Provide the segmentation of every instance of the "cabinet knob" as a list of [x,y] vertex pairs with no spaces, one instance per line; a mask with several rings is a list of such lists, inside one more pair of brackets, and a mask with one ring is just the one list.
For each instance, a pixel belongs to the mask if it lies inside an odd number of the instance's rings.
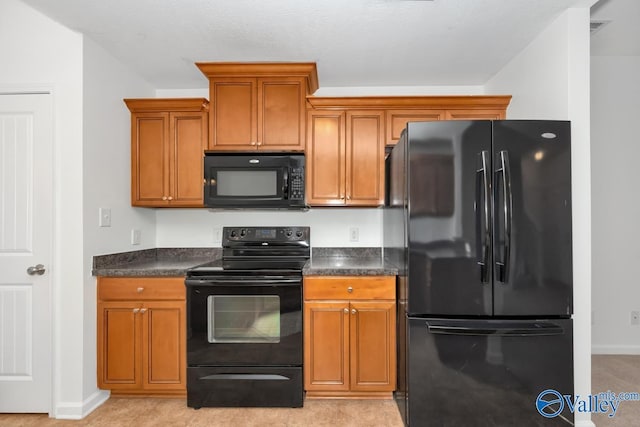
[[138,313],[140,310],[139,308],[134,308],[133,311],[134,314]]
[[354,314],[356,314],[357,310],[356,312],[356,309],[352,309],[351,313]]
[[167,199],[167,196],[163,196],[162,199],[164,201],[168,200]]
[[173,200],[173,198],[174,197],[170,196],[168,198],[169,201]]
[[257,142],[257,145],[260,146],[264,143],[261,142]]
[[349,312],[348,308],[344,308],[343,310],[345,314],[348,314]]
[[346,198],[347,200],[351,200],[351,196],[349,194]]
[[349,293],[352,293],[353,291],[353,289],[350,285],[347,289],[348,294]]
[[[140,311],[140,313],[144,313],[148,310],[145,308],[141,308]],[[355,313],[355,310],[354,311]]]
[[257,143],[255,141],[253,141],[249,143],[251,144],[249,145],[255,146]]
[[135,290],[139,293],[142,293],[144,291],[144,287],[139,287]]

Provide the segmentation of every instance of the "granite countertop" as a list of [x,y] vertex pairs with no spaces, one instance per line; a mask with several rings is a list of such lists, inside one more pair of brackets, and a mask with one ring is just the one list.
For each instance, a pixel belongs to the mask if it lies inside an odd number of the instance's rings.
[[[221,261],[222,252],[221,248],[159,248],[145,250],[94,256],[92,274],[96,276],[125,277],[185,276],[188,269],[198,265],[215,261]],[[357,276],[376,275],[396,275],[398,271],[396,267],[383,262],[381,248],[313,248],[311,258],[303,268],[303,275],[353,275]]]
[[385,262],[382,258],[382,252],[380,248],[317,248],[312,250],[312,256],[310,260],[303,269],[303,275],[348,276],[387,275],[395,275],[399,272],[397,268]]
[[93,257],[93,267],[92,272],[93,276],[130,277],[159,276],[185,276],[188,269],[198,265],[221,259],[222,252],[221,248],[159,248],[104,255]]

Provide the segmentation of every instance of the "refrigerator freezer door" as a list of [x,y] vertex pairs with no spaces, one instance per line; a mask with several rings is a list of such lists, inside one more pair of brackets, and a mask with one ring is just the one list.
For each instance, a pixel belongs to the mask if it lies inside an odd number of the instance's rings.
[[573,362],[572,319],[562,319],[528,321],[516,320],[472,320],[409,318],[409,348],[407,368],[408,390],[407,425],[415,426],[572,426],[573,415],[566,405],[560,415],[550,418],[543,417],[535,407],[538,394],[548,389],[553,389],[564,395],[573,395]]
[[438,315],[492,315],[492,283],[491,194],[492,166],[490,121],[443,121],[409,123],[407,129],[407,149],[406,174],[408,203],[407,209],[408,261],[408,313]]
[[570,132],[570,122],[558,121],[505,121],[493,121],[494,216],[494,315],[513,316],[566,316],[572,314],[572,250]]

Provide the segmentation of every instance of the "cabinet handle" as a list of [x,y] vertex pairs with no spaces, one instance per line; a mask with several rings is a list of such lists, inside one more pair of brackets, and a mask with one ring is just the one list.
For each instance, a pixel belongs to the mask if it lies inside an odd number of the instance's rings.
[[353,289],[350,285],[347,289],[348,294],[349,293],[352,293],[353,291]]
[[351,313],[354,314],[356,314],[357,310],[356,312],[356,309],[352,309]]
[[133,311],[134,314],[136,314],[141,310],[138,308],[134,308]]
[[144,287],[139,287],[135,290],[139,293],[142,293],[144,291]]
[[345,198],[347,198],[347,200],[351,200],[351,196],[349,195]]
[[[140,311],[140,313],[144,313],[148,310],[145,308],[141,308]],[[354,311],[355,313],[355,310]]]
[[348,308],[344,308],[343,310],[345,314],[348,314],[349,312]]

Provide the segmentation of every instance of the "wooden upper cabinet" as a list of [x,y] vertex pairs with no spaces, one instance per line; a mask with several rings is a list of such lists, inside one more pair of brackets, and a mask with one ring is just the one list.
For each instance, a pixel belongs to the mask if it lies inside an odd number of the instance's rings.
[[208,102],[205,98],[183,99],[124,99],[131,112],[131,200],[132,206],[160,207],[199,207],[203,205],[203,188],[202,184],[203,168],[202,160],[208,137]]
[[346,129],[347,133],[346,142],[346,204],[354,206],[376,206],[384,203],[384,148],[385,144],[384,137],[384,112],[365,110],[361,111],[346,111]]
[[316,66],[312,63],[196,63],[201,71],[209,78],[210,96],[212,107],[210,119],[210,138],[208,146],[209,150],[230,151],[264,150],[273,151],[304,151],[306,128],[306,97],[318,89]]
[[360,111],[325,111],[309,110],[306,154],[307,158],[307,202],[312,206],[376,206],[384,203],[384,112],[364,110]]
[[407,123],[411,122],[430,121],[445,120],[445,110],[388,110],[386,113],[386,144],[395,144],[400,138],[402,130],[406,128]]
[[506,118],[506,111],[498,109],[494,110],[466,110],[462,109],[460,110],[450,110],[446,112],[445,119],[448,120],[501,120]]
[[345,113],[340,111],[310,111],[308,118],[308,133],[306,151],[306,200],[311,205],[344,205],[346,180],[345,176],[346,164],[345,139],[346,135],[345,126]]
[[311,96],[307,97],[307,101],[314,109],[347,111],[351,110],[371,110],[384,111],[386,128],[385,135],[385,144],[396,144],[402,131],[408,122],[419,121],[448,120],[465,120],[478,119],[489,120],[506,118],[506,109],[511,99],[510,95],[473,95],[471,96],[386,96],[374,97],[370,96],[362,97],[319,97]]

